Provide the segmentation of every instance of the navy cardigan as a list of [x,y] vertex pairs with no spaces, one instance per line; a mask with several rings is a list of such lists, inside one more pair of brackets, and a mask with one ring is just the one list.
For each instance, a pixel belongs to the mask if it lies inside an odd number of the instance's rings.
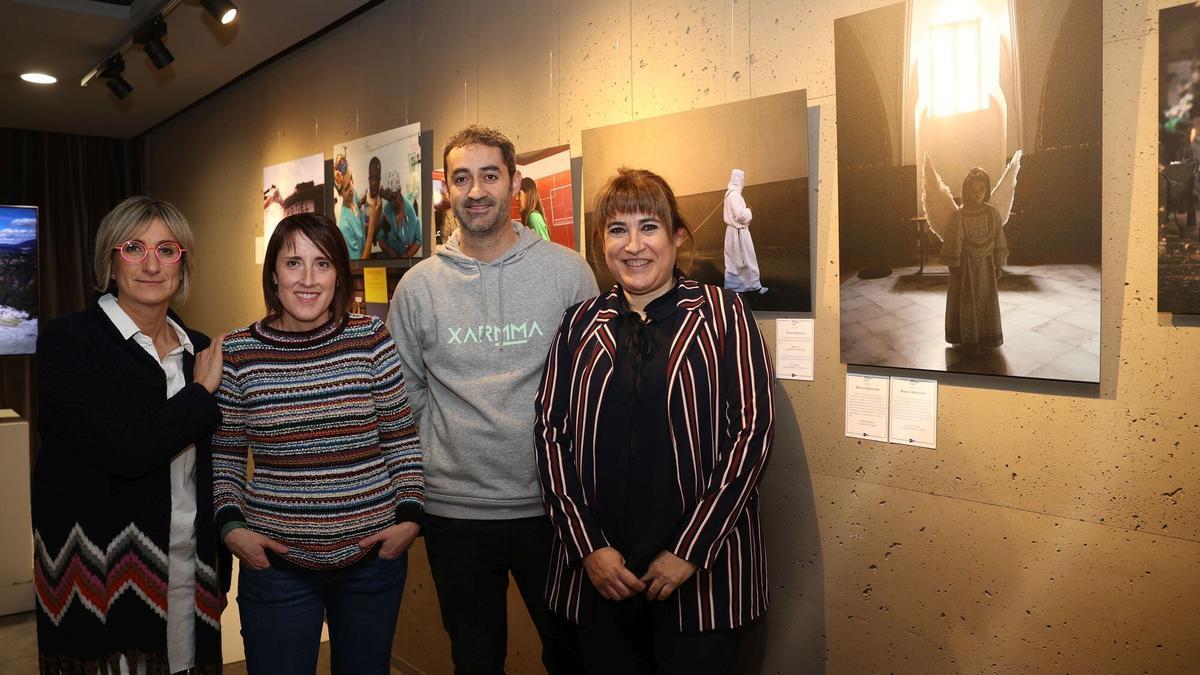
[[[213,522],[210,435],[221,419],[215,397],[192,379],[194,356],[184,352],[183,368],[188,384],[169,400],[166,396],[166,377],[160,365],[132,338],[125,340],[97,303],[88,309],[52,320],[41,330],[37,349],[40,447],[33,478],[33,513],[39,649],[43,672],[95,672],[115,665],[123,654],[132,664],[144,659],[150,672],[166,671],[166,602],[171,504],[169,462],[192,443],[196,448],[196,667],[202,672],[219,672],[221,661],[219,623],[223,593],[228,589],[231,558],[218,541]],[[211,342],[203,334],[185,328],[197,352]]]

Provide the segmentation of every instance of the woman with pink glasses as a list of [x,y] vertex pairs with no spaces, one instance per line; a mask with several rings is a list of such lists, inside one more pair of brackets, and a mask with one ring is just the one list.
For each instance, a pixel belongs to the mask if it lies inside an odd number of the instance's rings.
[[37,345],[41,443],[33,478],[33,512],[40,668],[42,672],[134,673],[219,672],[221,664],[219,620],[228,583],[228,553],[220,566],[212,516],[210,435],[221,419],[214,393],[221,381],[221,344],[187,328],[168,306],[186,299],[192,267],[192,233],[185,217],[169,203],[138,196],[125,200],[104,217],[96,236],[95,278],[100,297],[86,310],[54,319],[43,328]]

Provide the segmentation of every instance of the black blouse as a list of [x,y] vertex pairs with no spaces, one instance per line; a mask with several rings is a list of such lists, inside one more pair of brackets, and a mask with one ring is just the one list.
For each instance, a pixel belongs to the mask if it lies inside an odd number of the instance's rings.
[[596,444],[596,500],[591,509],[611,544],[624,556],[627,569],[641,577],[652,561],[672,541],[683,515],[683,503],[678,491],[667,409],[667,366],[671,340],[687,315],[678,305],[678,285],[646,306],[646,322],[630,308],[622,293],[618,302],[619,318],[611,323],[617,348],[613,374],[602,402]]

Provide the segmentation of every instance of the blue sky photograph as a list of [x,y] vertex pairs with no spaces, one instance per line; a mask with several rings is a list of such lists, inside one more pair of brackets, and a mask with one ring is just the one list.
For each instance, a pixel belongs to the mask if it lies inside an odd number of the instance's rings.
[[17,244],[36,239],[36,218],[37,212],[35,208],[29,207],[0,206],[0,244]]

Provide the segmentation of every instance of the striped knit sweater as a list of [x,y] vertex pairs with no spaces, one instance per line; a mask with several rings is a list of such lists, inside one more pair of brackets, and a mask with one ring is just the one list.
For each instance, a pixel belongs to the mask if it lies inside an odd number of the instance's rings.
[[[218,529],[237,522],[289,546],[286,561],[303,568],[321,570],[345,567],[368,554],[357,545],[361,539],[399,522],[418,520],[423,504],[423,476],[419,440],[408,404],[395,345],[381,322],[373,317],[352,314],[308,332],[292,333],[270,328],[261,321],[229,334],[224,341],[224,372],[218,398],[224,420],[213,438],[214,502]],[[253,457],[253,474],[247,477],[247,453]]]

